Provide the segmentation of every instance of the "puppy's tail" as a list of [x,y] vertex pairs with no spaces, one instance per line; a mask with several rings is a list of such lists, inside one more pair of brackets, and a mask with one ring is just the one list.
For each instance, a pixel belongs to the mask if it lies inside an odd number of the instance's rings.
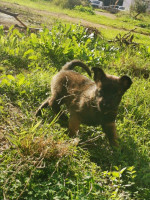
[[77,60],[72,60],[72,61],[65,64],[62,68],[62,70],[70,70],[74,69],[75,66],[79,66],[83,68],[88,74],[91,78],[91,72],[87,66],[87,65],[82,62],[83,61]]
[[49,103],[49,97],[40,105],[35,114],[35,116],[40,116],[42,114],[41,111],[42,109],[48,107],[49,105],[48,101]]

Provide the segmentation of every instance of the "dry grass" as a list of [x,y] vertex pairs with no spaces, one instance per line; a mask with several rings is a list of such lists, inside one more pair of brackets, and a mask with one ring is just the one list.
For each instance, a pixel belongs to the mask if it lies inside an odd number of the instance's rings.
[[39,157],[39,156],[46,159],[52,159],[61,158],[65,156],[71,155],[73,152],[74,148],[78,143],[78,141],[71,139],[73,140],[68,141],[60,140],[56,141],[52,136],[46,138],[45,136],[41,136],[33,138],[33,135],[30,134],[20,141],[20,149],[22,154],[24,155],[28,155],[32,156]]

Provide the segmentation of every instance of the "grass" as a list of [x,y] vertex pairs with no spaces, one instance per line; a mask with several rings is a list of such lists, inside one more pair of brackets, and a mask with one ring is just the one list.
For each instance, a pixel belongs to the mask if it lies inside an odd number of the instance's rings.
[[[44,28],[43,32],[37,33],[21,33],[12,27],[6,35],[1,26],[0,31],[0,128],[0,199],[82,199],[91,200],[122,199],[145,200],[149,199],[150,193],[150,174],[149,170],[150,154],[149,148],[150,118],[149,96],[150,90],[150,48],[143,39],[140,33],[138,36],[141,44],[137,46],[127,46],[123,43],[108,43],[107,32],[104,33],[105,37],[91,35],[85,28],[79,25],[73,25],[58,23],[50,30]],[[43,110],[43,117],[35,118],[34,113],[41,102],[50,95],[50,81],[53,76],[61,67],[65,62],[76,58],[83,60],[90,68],[94,66],[101,66],[107,73],[119,76],[126,74],[130,76],[133,82],[132,86],[124,96],[120,105],[117,120],[117,130],[119,137],[120,148],[113,151],[109,144],[107,139],[103,133],[101,127],[90,127],[82,125],[80,130],[79,139],[73,139],[68,137],[66,128],[62,127],[58,122],[58,117],[54,115],[50,109]]]

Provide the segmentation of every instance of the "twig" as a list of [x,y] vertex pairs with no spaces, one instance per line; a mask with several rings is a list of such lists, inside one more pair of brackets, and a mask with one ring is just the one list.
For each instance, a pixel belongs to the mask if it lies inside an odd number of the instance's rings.
[[23,189],[16,200],[20,199],[20,198],[24,192],[28,184],[31,179],[33,171],[34,170],[31,170],[29,178],[25,185]]
[[50,177],[52,177],[57,170],[60,162],[62,161],[62,157],[61,159],[59,159],[55,166],[55,169],[52,173]]
[[[27,187],[31,179],[32,175],[34,171],[35,170],[39,167],[44,158],[42,157],[43,155],[42,153],[40,157],[38,160],[35,164],[34,167],[35,165],[34,169],[31,170],[30,175],[28,180],[24,186],[23,190],[21,192],[17,198],[16,200],[19,200],[22,195],[25,191],[25,190]],[[40,160],[39,161],[39,159],[40,159]]]
[[[10,183],[8,184],[8,181],[13,178],[12,177],[14,177],[14,175],[18,173],[18,171],[20,171],[21,168],[22,168],[22,165],[20,166],[19,166],[23,161],[21,161],[15,166],[17,168],[17,170],[13,172],[11,176],[8,177],[4,183],[4,186],[3,186],[3,196],[4,196],[4,200],[7,200],[6,195],[8,189],[5,189],[6,187],[5,187],[7,185],[7,186],[10,185]],[[11,168],[11,165],[8,168]],[[7,170],[8,171],[8,170]],[[8,185],[7,184],[8,184]]]
[[135,28],[129,31],[129,32],[124,35],[125,36],[130,34],[130,33],[135,31],[137,29]]
[[137,43],[133,42],[134,36],[135,35],[131,34],[131,32],[135,32],[135,29],[137,28],[135,28],[131,30],[122,36],[120,33],[116,35],[116,36],[113,40],[109,40],[109,42],[119,42],[121,46],[122,44],[129,45],[140,45]]
[[13,17],[18,21],[26,28],[28,27],[19,19],[18,18],[19,13],[18,15],[18,13],[14,13],[4,10],[0,8],[0,12],[1,12],[5,14],[9,15]]
[[88,196],[91,192],[93,188],[92,183],[89,191],[87,195],[85,196]]
[[57,99],[58,103],[59,104],[60,104],[62,100],[66,98],[71,96],[75,96],[75,94],[71,94],[67,95],[62,97],[63,98]]
[[20,14],[16,13],[12,13],[8,11],[4,10],[0,8],[0,12],[1,12],[8,15],[15,17],[16,17]]
[[21,23],[26,29],[28,27],[19,19],[18,18],[16,15],[15,19]]
[[99,135],[94,138],[87,140],[84,142],[79,143],[80,146],[83,146],[89,144],[87,143],[91,143],[96,141],[102,136],[100,135]]

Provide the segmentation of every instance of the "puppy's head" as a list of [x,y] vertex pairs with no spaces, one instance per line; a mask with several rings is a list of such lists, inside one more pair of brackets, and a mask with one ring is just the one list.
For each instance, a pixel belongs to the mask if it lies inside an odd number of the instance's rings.
[[95,67],[91,69],[94,71],[94,80],[96,84],[97,87],[96,92],[96,98],[98,102],[99,108],[101,110],[107,111],[117,109],[118,106],[124,93],[129,89],[132,83],[131,79],[127,76],[118,77],[110,75],[105,74],[103,70]]

